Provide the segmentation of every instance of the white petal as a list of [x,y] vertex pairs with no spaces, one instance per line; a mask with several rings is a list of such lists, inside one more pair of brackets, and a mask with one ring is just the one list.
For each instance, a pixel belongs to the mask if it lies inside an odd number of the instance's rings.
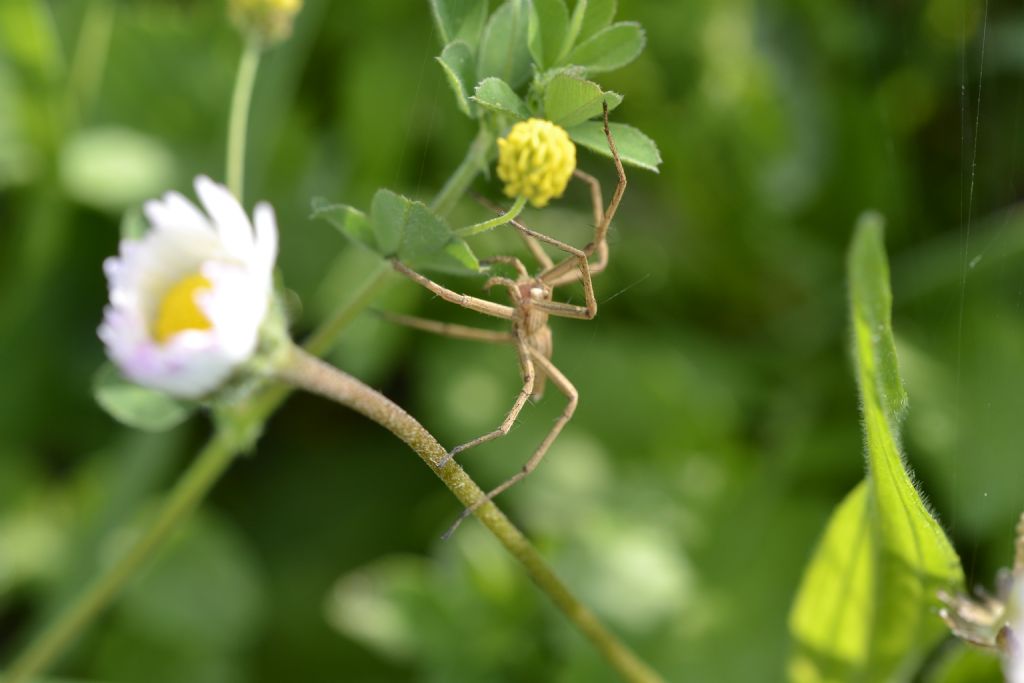
[[206,176],[198,176],[195,181],[195,188],[220,237],[229,253],[239,259],[248,260],[254,249],[254,236],[249,219],[239,202],[225,186],[216,183]]
[[268,202],[259,202],[254,208],[254,220],[256,241],[257,257],[260,266],[268,273],[272,272],[277,256],[279,239],[274,210]]
[[266,314],[269,298],[268,281],[238,265],[220,262],[208,262],[203,265],[202,273],[213,285],[211,290],[201,293],[197,298],[197,303],[212,325],[216,335],[227,356],[240,363],[249,358],[255,350],[258,341],[259,331]]
[[179,193],[171,191],[165,194],[163,200],[149,200],[144,205],[144,212],[150,224],[156,228],[180,228],[194,230],[212,230],[209,222],[196,206]]

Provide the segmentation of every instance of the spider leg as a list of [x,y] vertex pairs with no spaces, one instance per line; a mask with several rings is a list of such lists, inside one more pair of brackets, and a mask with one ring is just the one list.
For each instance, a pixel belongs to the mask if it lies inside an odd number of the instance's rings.
[[525,266],[520,259],[512,256],[498,255],[483,259],[481,259],[481,264],[501,263],[511,265],[515,268],[518,274],[523,277],[529,277],[529,273]]
[[538,448],[520,470],[504,482],[493,489],[464,510],[443,536],[446,540],[465,519],[480,507],[523,479],[535,469],[565,425],[571,418],[578,404],[578,391],[574,386],[553,364],[545,355],[530,348],[529,353],[539,367],[568,399],[564,410]]
[[385,311],[381,311],[379,315],[388,321],[412,328],[440,335],[458,339],[491,343],[510,343],[515,340],[511,333],[485,329],[432,320]]
[[468,309],[487,315],[508,320],[513,319],[515,312],[514,308],[475,297],[458,293],[446,288],[415,271],[399,261],[393,260],[392,265],[397,271],[430,291],[445,300]]
[[[573,174],[590,185],[595,228],[593,239],[582,251],[589,257],[597,252],[598,258],[592,267],[592,272],[597,273],[603,271],[608,265],[608,250],[606,240],[608,230],[620,203],[627,185],[627,178],[609,126],[607,104],[605,104],[603,113],[604,129],[618,177],[618,181],[611,200],[606,208],[602,209],[603,198],[599,181],[594,177],[577,169]],[[569,276],[571,266],[566,264],[566,260],[547,269],[551,278],[550,283],[555,286],[573,281],[577,275]]]
[[535,372],[526,341],[518,336],[516,345],[523,381],[523,385],[512,407],[503,421],[497,429],[456,447],[449,452],[437,463],[437,467],[443,467],[455,456],[464,451],[507,434],[518,417],[534,389]]

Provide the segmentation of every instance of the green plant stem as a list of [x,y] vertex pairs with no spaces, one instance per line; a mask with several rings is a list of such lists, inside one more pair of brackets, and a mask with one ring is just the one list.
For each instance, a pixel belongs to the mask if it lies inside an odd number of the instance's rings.
[[515,219],[521,212],[525,206],[527,200],[525,196],[519,196],[511,207],[503,214],[491,219],[456,230],[456,234],[461,237],[467,237],[479,234],[508,223]]
[[[168,495],[155,520],[129,550],[96,579],[90,587],[12,663],[2,683],[27,683],[46,670],[60,654],[103,610],[184,517],[195,508],[238,454],[250,448],[264,423],[289,395],[289,387],[276,381],[262,388],[245,402],[229,411],[210,440]],[[391,268],[384,263],[369,281],[312,334],[306,346],[310,353],[324,354],[350,322],[370,304],[391,276]]]
[[71,64],[66,92],[67,102],[66,108],[68,118],[77,121],[90,109],[100,86],[109,51],[117,5],[111,0],[91,0],[86,7]]
[[482,126],[469,148],[463,160],[430,204],[431,210],[442,216],[447,215],[467,190],[479,173],[486,168],[494,152],[495,135]]
[[241,202],[243,198],[246,140],[251,99],[262,50],[261,44],[256,39],[248,39],[240,59],[231,101],[228,129],[226,179],[228,188]]
[[[295,347],[288,361],[279,372],[281,379],[295,386],[330,399],[359,413],[384,427],[410,447],[445,484],[466,508],[487,495],[454,460],[448,459],[443,468],[436,465],[446,457],[446,450],[419,422],[398,405],[365,384],[305,351]],[[658,683],[663,679],[602,624],[595,614],[575,598],[520,530],[504,515],[494,503],[489,501],[477,509],[474,514],[522,564],[534,582],[582,633],[586,635],[623,679],[631,683]]]
[[14,661],[3,679],[4,683],[28,683],[41,673],[89,623],[93,620],[120,590],[126,581],[135,574],[142,564],[176,527],[179,521],[193,510],[232,461],[238,449],[235,432],[222,431],[215,434],[182,477],[168,497],[155,520],[140,537],[51,627]]

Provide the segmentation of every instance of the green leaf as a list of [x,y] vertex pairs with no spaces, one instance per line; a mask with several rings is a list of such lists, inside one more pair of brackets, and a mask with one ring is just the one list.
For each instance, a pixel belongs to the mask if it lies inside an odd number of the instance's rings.
[[531,0],[531,7],[528,25],[528,47],[535,62],[542,71],[555,64],[563,54],[569,23],[569,15],[564,0]]
[[596,83],[565,74],[558,74],[548,84],[544,92],[544,110],[546,118],[568,129],[603,113],[604,93]]
[[371,209],[371,220],[381,255],[388,257],[396,257],[411,267],[420,267],[449,272],[461,273],[479,270],[479,263],[466,243],[452,232],[450,227],[421,202],[415,202],[389,190],[381,189],[374,196]]
[[[571,23],[579,22],[580,27],[577,33],[573,38],[573,42],[584,41],[609,25],[617,12],[617,0],[578,0],[574,10],[574,15]],[[580,15],[578,20],[576,14]]]
[[335,226],[346,237],[354,242],[375,252],[379,252],[372,225],[364,213],[353,207],[343,204],[332,204],[322,197],[315,197],[312,201],[312,218],[323,219]]
[[577,46],[566,59],[568,63],[585,67],[589,73],[605,72],[620,68],[633,61],[643,50],[646,40],[644,31],[638,22],[621,22],[601,30]]
[[160,432],[173,428],[189,417],[193,409],[193,405],[176,399],[164,393],[135,384],[124,378],[109,361],[101,366],[94,377],[93,384],[93,392],[95,400],[111,417],[127,426],[149,432]]
[[623,95],[613,91],[604,91],[604,99],[608,106],[609,112],[615,109],[620,105],[623,100]]
[[430,0],[432,13],[443,43],[447,45],[458,40],[465,42],[470,49],[475,49],[479,41],[482,30],[487,17],[488,4],[487,0]]
[[529,117],[530,113],[525,104],[510,86],[499,78],[490,77],[481,81],[477,86],[472,99],[486,109],[511,116],[517,119],[523,119]]
[[826,681],[907,681],[933,647],[948,634],[937,616],[939,589],[957,592],[964,583],[957,554],[915,487],[899,448],[898,428],[907,404],[896,356],[891,325],[891,296],[881,217],[869,213],[860,219],[848,259],[848,271],[854,347],[867,449],[867,477],[836,510],[806,572],[790,617],[790,630],[796,646],[790,665],[790,680],[799,683]]
[[467,95],[474,78],[473,74],[475,66],[474,58],[470,48],[464,41],[454,41],[445,46],[440,56],[436,57],[443,69],[450,85],[455,95],[457,105],[462,112],[471,117],[474,115]]
[[480,47],[478,59],[478,81],[493,75],[499,77],[514,88],[524,83],[530,74],[530,55],[527,45],[528,11],[525,0],[507,0],[492,15],[486,26]]
[[[610,123],[610,129],[622,163],[657,172],[662,160],[656,143],[638,129],[626,124]],[[603,123],[599,121],[589,121],[573,127],[568,130],[571,138],[578,144],[606,157],[612,157],[609,145],[603,129]]]

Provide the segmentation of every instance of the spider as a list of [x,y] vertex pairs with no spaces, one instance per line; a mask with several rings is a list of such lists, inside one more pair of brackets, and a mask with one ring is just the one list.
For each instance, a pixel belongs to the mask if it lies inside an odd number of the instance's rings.
[[938,597],[945,605],[938,613],[954,635],[968,643],[985,649],[999,651],[1005,658],[1014,659],[1020,656],[1019,634],[1012,629],[1020,627],[1022,594],[1024,590],[1024,514],[1016,526],[1015,557],[1012,569],[1001,569],[997,576],[997,595],[993,596],[981,589],[976,589],[976,599],[963,595],[953,595],[941,590]]
[[[507,434],[529,398],[541,399],[548,379],[567,398],[567,404],[551,429],[521,469],[462,512],[443,537],[449,537],[462,521],[482,505],[517,483],[534,470],[575,411],[579,396],[576,387],[552,362],[553,341],[549,321],[550,316],[590,320],[597,314],[597,306],[591,276],[606,269],[608,261],[607,232],[623,195],[627,179],[608,125],[608,114],[604,110],[604,130],[619,179],[611,200],[605,209],[600,184],[596,178],[577,169],[573,175],[590,186],[594,220],[594,233],[591,241],[581,249],[529,228],[517,220],[510,220],[541,268],[533,276],[520,259],[510,256],[498,256],[485,260],[484,264],[504,264],[515,269],[517,278],[490,277],[483,288],[504,287],[510,296],[511,306],[457,292],[444,287],[396,260],[391,261],[395,270],[447,301],[482,314],[504,319],[512,323],[508,333],[395,314],[385,314],[390,320],[418,329],[459,339],[515,345],[523,382],[522,387],[506,417],[496,429],[452,449],[437,465],[441,467],[459,453]],[[577,281],[582,283],[585,304],[581,306],[552,300],[555,288]],[[540,244],[546,244],[568,254],[562,261],[554,262]],[[500,213],[501,209],[485,201],[487,205]],[[595,264],[588,259],[596,253]]]

